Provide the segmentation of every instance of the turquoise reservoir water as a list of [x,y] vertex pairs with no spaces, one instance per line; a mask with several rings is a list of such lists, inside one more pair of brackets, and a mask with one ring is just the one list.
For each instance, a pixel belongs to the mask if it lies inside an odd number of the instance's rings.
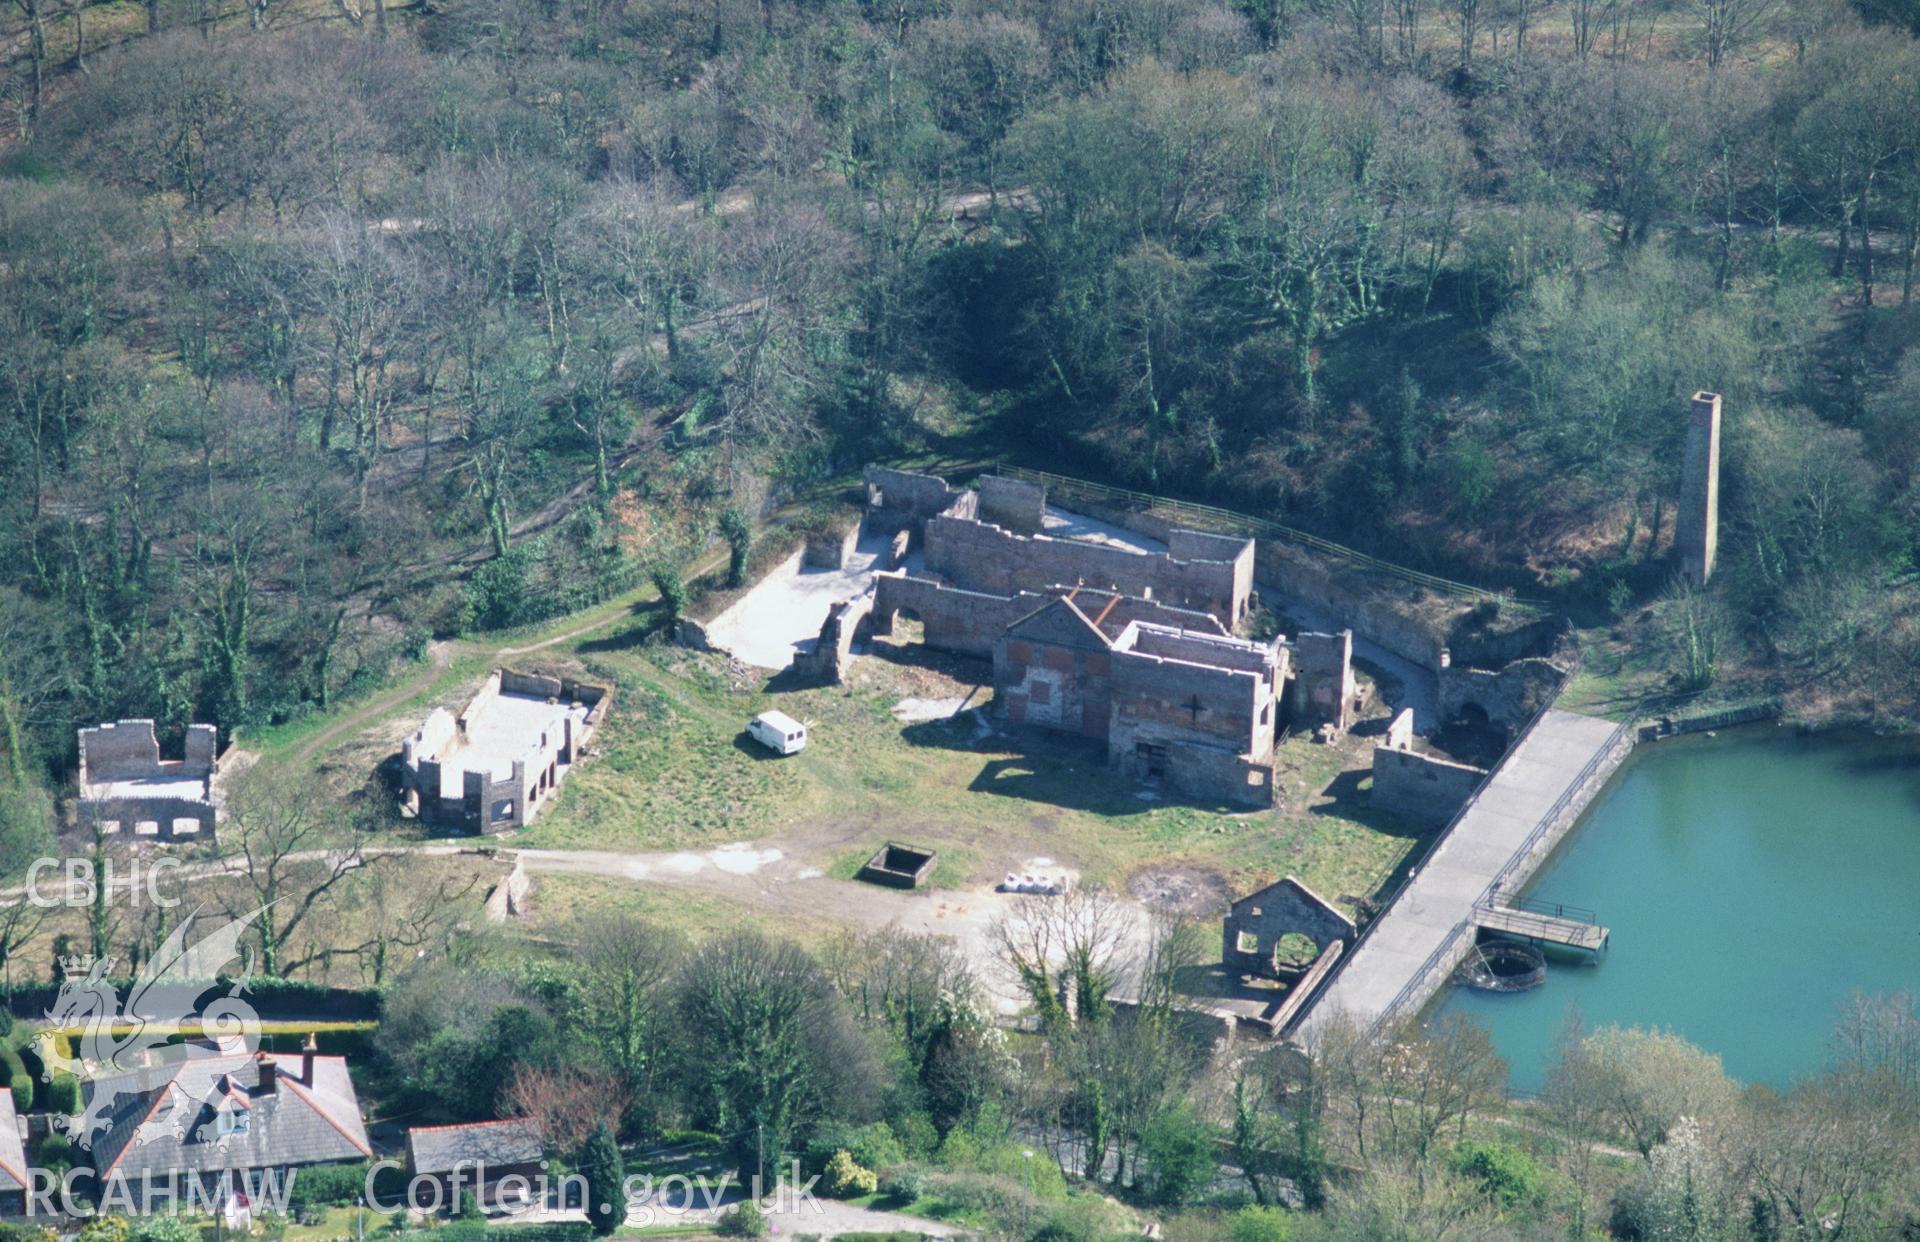
[[1611,948],[1595,967],[1553,960],[1544,988],[1505,996],[1457,988],[1442,1001],[1442,1012],[1467,1014],[1490,1028],[1519,1089],[1538,1089],[1569,1006],[1577,1004],[1588,1028],[1608,1024],[1661,1026],[1719,1054],[1734,1078],[1782,1084],[1825,1065],[1833,1022],[1852,992],[1920,991],[1920,744],[1844,733],[1802,736],[1788,729],[1765,726],[1643,745],[1530,887],[1532,897],[1592,908],[1612,932]]

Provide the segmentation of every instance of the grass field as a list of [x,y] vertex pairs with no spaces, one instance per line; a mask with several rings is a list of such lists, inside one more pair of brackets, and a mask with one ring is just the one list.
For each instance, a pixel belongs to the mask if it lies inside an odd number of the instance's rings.
[[[726,659],[663,644],[656,593],[646,585],[591,609],[520,631],[451,640],[382,688],[308,719],[246,734],[239,742],[265,765],[314,770],[341,795],[358,788],[434,704],[458,709],[496,665],[575,675],[612,685],[616,699],[590,750],[531,829],[497,839],[502,847],[604,851],[677,863],[687,854],[741,841],[779,852],[789,871],[851,879],[874,848],[891,838],[940,851],[932,885],[944,891],[985,889],[1008,872],[1053,864],[1156,901],[1212,912],[1228,898],[1290,873],[1333,899],[1376,897],[1421,843],[1415,831],[1370,807],[1365,781],[1378,720],[1331,747],[1297,737],[1282,744],[1275,762],[1276,806],[1256,813],[1195,804],[1120,779],[1106,769],[1103,744],[1041,732],[1003,730],[992,721],[988,666],[884,642],[857,663],[847,686],[804,687]],[[763,919],[790,933],[831,931],[837,912],[788,909],[778,916],[756,913],[752,885],[651,884],[585,867],[579,872],[540,874],[534,905],[542,924],[598,907],[619,905],[695,933]],[[810,745],[799,755],[777,759],[746,740],[744,724],[770,706],[810,723]],[[971,710],[951,719],[902,721],[893,710],[905,698],[966,701]],[[719,559],[708,553],[688,576],[708,574]]]
[[[551,654],[615,685],[616,705],[595,745],[604,753],[582,764],[538,823],[507,843],[534,847],[632,852],[699,850],[738,841],[768,842],[838,878],[851,878],[870,852],[889,837],[938,849],[935,887],[980,887],[1043,856],[1117,886],[1159,869],[1192,869],[1223,893],[1291,873],[1328,894],[1370,895],[1393,873],[1416,840],[1398,822],[1369,808],[1358,768],[1368,761],[1372,740],[1358,736],[1332,747],[1297,738],[1283,745],[1275,769],[1280,806],[1254,813],[1189,804],[1117,778],[1105,768],[1103,745],[1036,732],[1011,733],[995,727],[984,709],[932,722],[901,723],[893,706],[906,697],[988,700],[985,664],[925,659],[916,648],[861,659],[848,686],[793,689],[713,655],[635,641],[615,632]],[[745,740],[744,725],[753,714],[772,705],[810,723],[810,746],[799,755],[776,759]],[[561,886],[570,907],[619,884],[570,880]],[[649,892],[624,903],[654,906],[680,898]],[[704,924],[723,912],[706,909],[690,921]]]

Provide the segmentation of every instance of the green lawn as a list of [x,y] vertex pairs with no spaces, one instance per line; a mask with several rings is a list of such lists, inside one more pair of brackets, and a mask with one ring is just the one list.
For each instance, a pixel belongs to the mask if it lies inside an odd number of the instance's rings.
[[[984,732],[974,718],[902,725],[890,710],[903,696],[966,694],[966,666],[947,665],[943,671],[871,656],[859,663],[851,686],[785,689],[761,676],[742,676],[717,657],[656,645],[628,644],[601,638],[572,648],[588,673],[616,686],[615,707],[595,744],[603,753],[580,766],[536,826],[510,839],[513,845],[634,851],[700,850],[740,840],[771,841],[810,858],[827,874],[850,879],[878,844],[891,837],[940,850],[935,887],[982,886],[1040,856],[1080,869],[1086,877],[1121,884],[1143,866],[1193,866],[1216,872],[1236,889],[1290,872],[1329,896],[1374,893],[1416,844],[1407,828],[1369,808],[1360,772],[1372,743],[1356,738],[1336,747],[1295,738],[1283,747],[1275,770],[1282,806],[1254,813],[1198,806],[1154,795],[1107,772],[1102,746],[1042,733]],[[753,713],[774,706],[811,724],[809,748],[796,756],[775,759],[746,741],[742,729]],[[634,898],[641,904],[677,899],[653,893]]]
[[305,1225],[290,1221],[286,1225],[283,1242],[330,1242],[337,1239],[358,1239],[364,1222],[364,1236],[371,1238],[391,1236],[388,1216],[362,1208],[350,1206],[327,1208],[314,1223]]
[[[612,685],[616,698],[591,750],[532,828],[501,840],[502,846],[673,853],[749,840],[780,849],[788,861],[848,879],[880,843],[893,838],[940,851],[932,885],[941,890],[980,888],[1046,860],[1119,887],[1171,873],[1219,897],[1293,874],[1330,898],[1375,896],[1420,843],[1414,831],[1369,807],[1365,781],[1372,739],[1355,736],[1331,747],[1296,737],[1275,760],[1276,807],[1256,813],[1196,805],[1141,788],[1108,772],[1101,744],[1047,733],[991,728],[985,663],[954,661],[911,646],[860,660],[847,686],[803,687],[659,641],[654,590],[646,585],[599,606],[522,631],[455,640],[431,663],[406,666],[394,682],[324,715],[246,734],[241,744],[264,753],[262,763],[362,773],[390,753],[409,726],[435,704],[458,707],[494,665],[565,670]],[[613,877],[543,874],[537,904],[543,920],[613,903],[697,931],[756,919],[745,896],[693,885],[649,887]],[[752,715],[771,706],[810,723],[810,745],[799,755],[777,759],[747,741],[743,728]],[[984,709],[952,720],[902,724],[892,713],[900,699],[962,697]],[[689,571],[695,576],[712,568],[711,553]]]

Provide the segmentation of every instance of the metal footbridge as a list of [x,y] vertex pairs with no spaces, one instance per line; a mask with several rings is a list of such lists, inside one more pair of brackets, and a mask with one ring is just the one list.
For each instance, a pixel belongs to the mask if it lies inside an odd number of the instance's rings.
[[1609,929],[1599,924],[1593,911],[1561,904],[1522,898],[1507,898],[1497,894],[1475,905],[1471,919],[1481,930],[1525,939],[1533,942],[1553,944],[1597,953],[1605,950],[1609,941]]

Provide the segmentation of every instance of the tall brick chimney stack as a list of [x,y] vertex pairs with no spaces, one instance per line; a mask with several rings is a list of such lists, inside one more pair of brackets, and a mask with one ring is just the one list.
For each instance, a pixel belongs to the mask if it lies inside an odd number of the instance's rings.
[[1680,502],[1676,520],[1675,545],[1682,573],[1695,584],[1706,585],[1714,569],[1717,547],[1719,444],[1721,413],[1721,395],[1700,391],[1693,396],[1684,450]]

